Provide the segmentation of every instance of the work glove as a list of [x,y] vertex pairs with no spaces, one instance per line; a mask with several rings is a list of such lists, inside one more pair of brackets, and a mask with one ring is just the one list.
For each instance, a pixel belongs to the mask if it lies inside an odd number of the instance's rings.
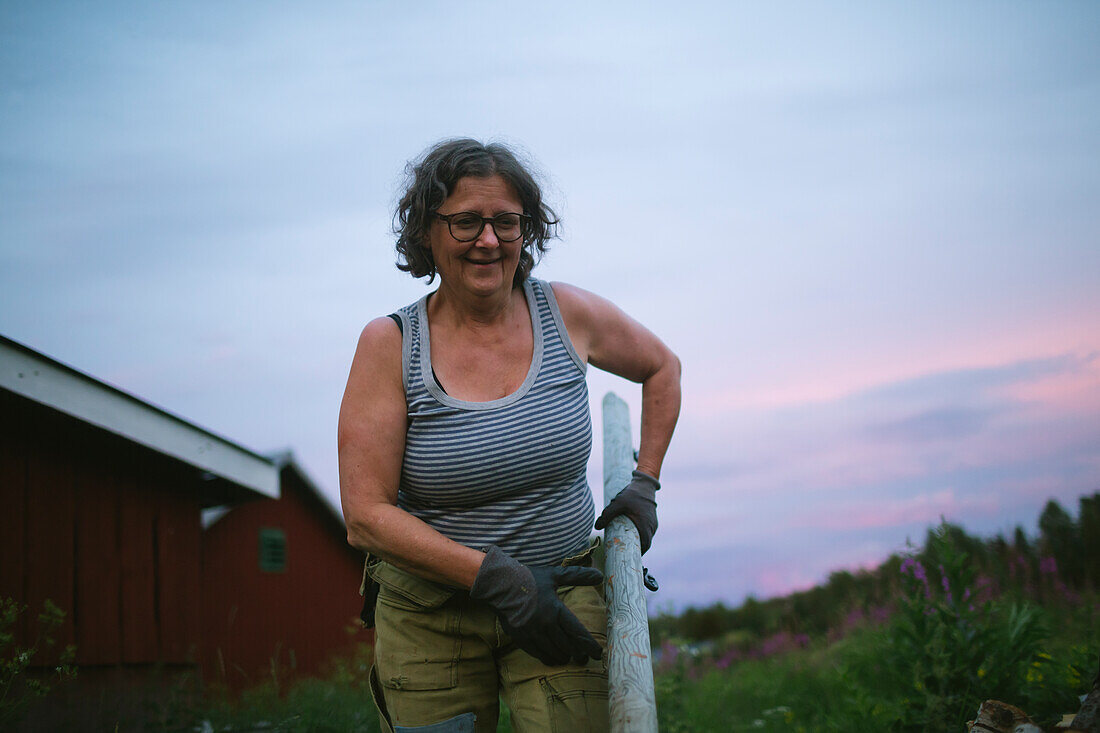
[[642,555],[648,550],[658,525],[655,496],[656,491],[661,487],[657,479],[636,469],[632,474],[632,481],[610,501],[595,522],[595,529],[603,530],[615,516],[626,515],[638,529]]
[[488,603],[498,615],[506,632],[519,647],[547,665],[560,666],[572,661],[577,664],[584,664],[588,658],[599,659],[603,653],[601,647],[580,621],[558,598],[556,591],[560,586],[598,585],[604,578],[600,571],[590,567],[530,566],[523,565],[496,547],[490,546],[470,591],[471,598]]

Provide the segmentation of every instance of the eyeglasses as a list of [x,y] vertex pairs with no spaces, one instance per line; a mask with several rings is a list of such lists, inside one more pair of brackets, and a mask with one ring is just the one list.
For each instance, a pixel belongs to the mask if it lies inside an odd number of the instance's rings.
[[483,217],[473,212],[459,212],[451,214],[444,214],[436,212],[437,217],[447,222],[451,236],[456,240],[462,242],[468,242],[476,240],[481,234],[486,224],[491,224],[498,240],[502,242],[511,242],[520,238],[523,233],[523,224],[525,219],[530,219],[527,215],[515,213],[504,213],[491,217]]

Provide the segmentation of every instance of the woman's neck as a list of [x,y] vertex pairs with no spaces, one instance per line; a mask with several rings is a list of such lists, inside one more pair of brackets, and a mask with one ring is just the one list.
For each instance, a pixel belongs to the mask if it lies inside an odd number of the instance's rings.
[[522,300],[517,288],[484,296],[456,292],[442,283],[437,291],[430,296],[428,303],[428,312],[432,320],[437,322],[444,321],[450,326],[462,328],[479,329],[507,324],[513,315],[517,306]]

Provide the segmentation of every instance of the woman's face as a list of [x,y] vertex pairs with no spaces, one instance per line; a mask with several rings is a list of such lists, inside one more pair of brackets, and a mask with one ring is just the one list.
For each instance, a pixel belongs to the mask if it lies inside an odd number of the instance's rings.
[[[452,236],[447,222],[436,217],[430,229],[430,247],[435,264],[442,281],[449,287],[468,291],[472,294],[485,295],[511,290],[523,243],[523,238],[510,242],[500,242],[494,229],[488,222],[474,241],[460,242]],[[485,217],[493,217],[506,213],[523,213],[519,198],[510,184],[497,174],[489,177],[465,177],[460,179],[450,195],[438,209],[438,214],[451,215],[467,211]]]

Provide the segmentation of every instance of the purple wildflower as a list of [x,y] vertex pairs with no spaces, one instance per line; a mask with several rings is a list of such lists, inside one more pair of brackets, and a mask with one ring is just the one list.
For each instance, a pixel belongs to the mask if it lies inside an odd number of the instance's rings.
[[913,571],[914,577],[923,582],[927,583],[927,575],[925,570],[922,564],[918,561],[914,561],[914,569]]
[[716,661],[714,666],[720,670],[724,670],[733,662],[741,658],[741,652],[736,648],[731,648]]
[[864,619],[864,614],[861,608],[856,607],[849,611],[843,623],[843,627],[847,630],[854,628]]
[[920,561],[910,556],[905,558],[902,563],[901,570],[903,573],[908,572],[923,585],[926,599],[931,599],[931,594],[926,571]]
[[762,657],[769,657],[780,652],[785,651],[789,648],[789,635],[785,632],[780,632],[764,640],[760,646],[759,651]]
[[1042,574],[1057,574],[1057,564],[1054,557],[1044,557],[1040,559],[1039,569]]
[[657,658],[662,669],[668,669],[674,666],[680,654],[680,649],[669,640],[665,640],[658,651]]

